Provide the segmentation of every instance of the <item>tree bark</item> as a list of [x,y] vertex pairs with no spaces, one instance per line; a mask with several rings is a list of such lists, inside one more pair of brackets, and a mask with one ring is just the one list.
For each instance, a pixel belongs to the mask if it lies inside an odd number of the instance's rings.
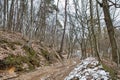
[[101,51],[100,46],[100,40],[102,36],[101,35],[101,30],[100,19],[99,12],[98,3],[96,1],[96,6],[97,18],[98,24],[97,22],[98,28],[98,48],[99,52],[98,50],[99,54],[101,52],[100,49]]
[[12,0],[10,7],[10,14],[8,20],[9,18],[8,22],[8,26],[6,27],[8,27],[8,31],[12,29],[13,22],[12,24],[14,10],[14,0]]
[[99,61],[101,61],[100,58],[98,51],[98,49],[96,37],[94,30],[93,15],[93,7],[92,0],[90,0],[90,21],[92,34],[93,38],[94,44],[93,43],[94,47],[95,55],[97,56]]
[[115,34],[113,25],[110,14],[109,9],[108,3],[107,0],[102,0],[103,2],[103,10],[106,24],[109,37],[111,45],[112,51],[112,58],[114,62],[118,63],[117,49],[117,46],[115,38]]
[[65,0],[65,15],[64,28],[62,38],[61,42],[60,51],[59,50],[60,57],[63,50],[64,39],[65,37],[66,28],[67,16],[67,0]]
[[5,29],[6,23],[6,0],[4,0],[4,16],[3,27],[3,31]]

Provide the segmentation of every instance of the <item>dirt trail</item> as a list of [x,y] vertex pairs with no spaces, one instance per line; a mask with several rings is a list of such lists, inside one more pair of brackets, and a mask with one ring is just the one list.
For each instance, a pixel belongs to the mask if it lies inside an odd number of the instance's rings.
[[45,67],[39,68],[36,70],[32,72],[26,73],[19,75],[19,77],[12,79],[10,80],[64,80],[64,79],[70,72],[79,62],[80,64],[80,60],[77,58],[72,59],[66,60],[62,63],[64,64],[58,63],[52,64],[51,66],[47,66]]

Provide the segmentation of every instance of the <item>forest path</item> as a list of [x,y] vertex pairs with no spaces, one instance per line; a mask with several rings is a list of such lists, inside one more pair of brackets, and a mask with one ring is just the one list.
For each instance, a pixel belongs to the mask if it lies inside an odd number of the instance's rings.
[[51,66],[47,66],[45,67],[39,68],[36,70],[32,72],[26,73],[19,75],[19,77],[12,79],[10,80],[64,80],[64,79],[71,71],[72,70],[73,70],[75,66],[79,63],[80,63],[80,59],[78,58],[73,58],[71,59],[66,60],[62,63],[64,64],[58,63],[52,64]]
[[33,71],[27,73],[23,73],[16,78],[8,79],[11,80],[112,80],[109,74],[109,72],[107,72],[107,71],[103,69],[103,67],[96,58],[92,57],[89,57],[85,59],[80,61],[80,59],[78,58],[73,58],[64,60],[64,62],[62,63],[58,63],[52,64],[49,66],[40,67],[37,69]]

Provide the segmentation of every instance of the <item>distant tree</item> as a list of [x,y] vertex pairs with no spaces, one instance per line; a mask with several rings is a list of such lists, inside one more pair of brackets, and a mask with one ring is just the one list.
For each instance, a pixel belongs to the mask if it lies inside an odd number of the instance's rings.
[[98,51],[98,49],[96,37],[94,30],[94,25],[95,27],[93,20],[93,2],[94,1],[90,0],[90,25],[92,33],[93,38],[92,36],[94,42],[93,46],[94,46],[95,55],[97,56],[99,61],[101,61],[100,58]]
[[65,35],[66,30],[67,18],[67,0],[65,0],[65,15],[64,26],[62,38],[60,48],[59,55],[62,56],[61,54],[63,50],[63,47]]
[[0,27],[2,27],[2,0],[0,0]]
[[7,27],[8,25],[8,30],[11,31],[13,26],[13,22],[12,24],[14,13],[13,15],[14,11],[14,1],[16,0],[12,0],[10,6],[10,10],[8,19],[8,23]]

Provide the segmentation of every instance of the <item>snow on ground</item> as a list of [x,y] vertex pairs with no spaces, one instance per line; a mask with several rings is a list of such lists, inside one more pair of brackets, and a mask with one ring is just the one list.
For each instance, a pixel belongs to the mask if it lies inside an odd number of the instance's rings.
[[100,65],[98,61],[94,58],[92,57],[90,57],[86,59],[81,61],[82,62],[75,67],[77,68],[73,68],[75,69],[70,72],[70,74],[63,80],[110,80],[109,72],[107,72],[103,69],[102,65]]

